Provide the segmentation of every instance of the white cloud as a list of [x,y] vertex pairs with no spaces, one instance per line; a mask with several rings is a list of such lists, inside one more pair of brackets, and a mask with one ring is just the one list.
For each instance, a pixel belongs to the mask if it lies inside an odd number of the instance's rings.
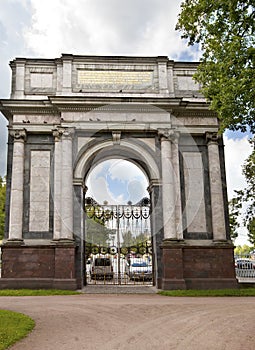
[[226,175],[228,190],[228,196],[230,200],[234,195],[234,190],[238,190],[245,187],[246,184],[244,176],[242,174],[242,165],[247,158],[250,154],[252,150],[251,146],[248,141],[248,137],[246,135],[244,138],[238,139],[231,139],[224,136],[225,150],[225,157]]
[[[136,204],[139,200],[148,195],[147,189],[148,185],[148,182],[141,170],[137,166],[130,162],[120,159],[112,159],[101,163],[92,170],[88,177],[86,184],[88,188],[87,196],[92,196],[98,203],[102,203],[106,200],[110,204],[124,204],[130,201]],[[118,192],[115,188],[111,187],[110,181],[114,187],[118,187]]]
[[160,0],[131,0],[127,2],[116,0],[89,0],[85,1],[75,0],[47,0],[41,1],[31,0],[32,12],[32,23],[24,32],[25,39],[29,48],[33,50],[37,55],[45,57],[58,56],[62,53],[114,55],[167,55],[177,60],[184,52],[193,52],[180,37],[179,33],[175,31],[177,16],[180,11],[181,0],[170,1]]
[[[226,174],[228,193],[228,198],[231,199],[235,195],[234,190],[238,190],[244,188],[246,185],[245,177],[242,173],[242,166],[247,158],[251,154],[252,148],[248,140],[248,136],[238,139],[231,139],[225,136],[224,138],[225,148],[225,158]],[[238,237],[235,241],[235,245],[249,244],[247,237],[247,229],[243,225],[241,216],[239,219],[240,227],[238,230]]]
[[116,179],[120,181],[128,181],[132,180],[136,178],[143,180],[144,176],[144,175],[140,169],[134,164],[129,161],[124,161],[126,160],[118,159],[120,160],[116,160],[111,163],[110,164],[109,169],[108,171],[110,176],[113,180]]

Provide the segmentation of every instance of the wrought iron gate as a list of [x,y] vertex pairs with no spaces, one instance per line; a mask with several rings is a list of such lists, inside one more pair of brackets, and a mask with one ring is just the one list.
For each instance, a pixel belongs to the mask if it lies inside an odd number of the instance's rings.
[[85,199],[85,240],[86,284],[134,284],[138,285],[153,284],[153,260],[152,239],[150,225],[150,199],[144,198],[138,203],[134,205],[130,203],[126,205],[118,205],[98,204],[93,198],[89,197]]

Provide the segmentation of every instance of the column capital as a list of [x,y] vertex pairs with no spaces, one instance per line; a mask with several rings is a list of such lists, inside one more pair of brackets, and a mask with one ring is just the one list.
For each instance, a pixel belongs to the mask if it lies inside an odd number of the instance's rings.
[[152,179],[149,184],[148,188],[147,189],[148,192],[151,193],[155,187],[163,186],[162,185],[162,181],[159,179]]
[[65,129],[61,127],[53,129],[52,128],[52,132],[54,139],[55,142],[59,142],[63,134]]
[[26,129],[9,129],[9,134],[14,138],[14,142],[15,141],[23,142],[26,141]]
[[219,139],[219,135],[215,132],[206,132],[206,141],[208,145],[211,144],[217,144],[218,146]]
[[179,132],[173,129],[170,129],[167,128],[163,129],[158,129],[158,136],[160,137],[161,141],[165,141],[178,142],[178,141],[180,134]]
[[74,132],[74,128],[64,128],[63,131],[64,129],[62,136],[63,139],[67,139],[72,140],[72,139]]

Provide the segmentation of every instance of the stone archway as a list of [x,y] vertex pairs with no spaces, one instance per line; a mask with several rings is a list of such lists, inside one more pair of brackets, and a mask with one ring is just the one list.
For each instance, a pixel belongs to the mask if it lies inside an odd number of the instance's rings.
[[[140,168],[147,177],[149,185],[148,189],[151,202],[151,235],[153,236],[154,266],[155,275],[154,280],[157,282],[161,277],[161,266],[162,254],[159,245],[163,238],[162,223],[162,211],[160,216],[158,209],[162,207],[161,196],[161,183],[159,166],[156,162],[155,158],[147,145],[141,139],[137,143],[134,138],[121,141],[121,133],[119,133],[119,138],[117,144],[114,138],[117,131],[113,131],[111,139],[100,140],[100,135],[97,135],[98,141],[94,140],[88,144],[84,145],[79,153],[75,162],[74,173],[74,185],[75,189],[74,208],[74,226],[74,232],[81,232],[81,236],[83,236],[83,210],[84,206],[80,204],[84,202],[86,190],[86,178],[89,171],[106,159],[116,158],[128,160]],[[80,277],[80,285],[84,286],[84,269],[82,257],[82,252],[84,248],[84,237],[77,237],[78,250],[76,257],[77,261],[76,265],[77,273]],[[80,213],[79,217],[76,212]],[[159,226],[160,230],[156,231]]]
[[111,156],[122,157],[134,162],[143,169],[149,179],[152,210],[152,229],[155,236],[155,248],[157,259],[157,270],[156,287],[164,289],[189,288],[219,288],[236,286],[232,243],[229,235],[223,140],[217,135],[219,127],[217,116],[209,107],[192,78],[197,68],[197,63],[171,61],[166,57],[114,57],[63,55],[59,58],[46,60],[17,58],[11,64],[13,77],[11,98],[0,101],[1,111],[9,121],[7,191],[5,237],[2,248],[2,275],[0,287],[29,287],[76,288],[82,286],[81,251],[82,247],[84,179],[89,169],[102,160]]

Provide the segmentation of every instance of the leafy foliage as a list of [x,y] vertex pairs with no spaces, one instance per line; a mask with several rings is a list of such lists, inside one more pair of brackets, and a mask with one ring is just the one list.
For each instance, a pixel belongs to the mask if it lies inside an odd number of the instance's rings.
[[240,256],[249,256],[251,251],[254,249],[246,244],[242,245],[244,246],[239,245],[236,247],[234,251],[235,255]]
[[0,240],[3,239],[4,234],[5,216],[5,207],[6,189],[6,184],[3,180],[1,176],[0,178]]
[[254,217],[248,221],[247,225],[248,233],[247,235],[250,242],[254,247],[255,245],[255,217]]
[[95,220],[95,218],[89,219],[90,218],[86,219],[86,240],[88,243],[92,243],[98,245],[103,246],[107,245],[107,241],[110,239],[110,235],[115,234],[115,230],[109,229],[106,227],[103,221]]
[[230,236],[233,242],[238,236],[238,232],[237,230],[240,226],[239,222],[238,221],[239,209],[241,208],[241,204],[239,202],[238,203],[236,198],[233,198],[229,203],[229,220],[230,232]]
[[86,212],[87,215],[86,220],[86,227],[85,231],[86,233],[86,243],[92,243],[98,245],[103,246],[107,245],[107,241],[114,235],[116,234],[116,230],[110,229],[107,227],[107,223],[111,218],[111,211],[104,211],[100,206],[86,205]]
[[[242,190],[236,191],[236,197],[232,200],[234,208],[233,211],[235,218],[240,214],[243,208],[245,209],[245,214],[243,220],[244,224],[248,230],[248,238],[251,244],[255,246],[255,148],[249,157],[248,157],[243,166],[243,173],[246,179],[246,183],[247,183],[246,187]],[[253,143],[255,140],[250,142]]]
[[140,234],[136,236],[132,235],[132,232],[130,231],[126,231],[128,232],[123,233],[122,240],[123,238],[123,242],[122,245],[127,247],[141,245],[145,244],[149,239],[147,234],[143,233],[140,233]]
[[188,45],[200,44],[203,52],[202,59],[194,78],[198,82],[202,85],[202,92],[207,99],[211,102],[211,108],[217,112],[221,123],[221,132],[226,128],[233,130],[246,131],[249,127],[253,134],[255,130],[255,46],[255,7],[254,0],[233,0],[229,1],[223,0],[210,1],[206,0],[185,0],[181,5],[181,12],[179,15],[176,29],[182,31],[182,37],[188,40]]

